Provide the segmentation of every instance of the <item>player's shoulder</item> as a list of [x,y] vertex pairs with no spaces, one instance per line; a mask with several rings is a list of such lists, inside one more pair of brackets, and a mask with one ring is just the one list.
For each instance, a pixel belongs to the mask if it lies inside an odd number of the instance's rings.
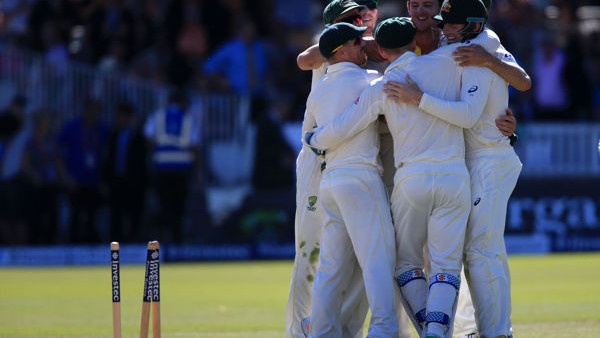
[[380,77],[381,77],[381,75],[377,70],[373,70],[367,69],[366,75],[369,82],[371,82],[375,80]]
[[[378,75],[377,71],[361,68],[357,66],[355,67],[348,67],[346,72],[346,76],[350,77],[355,78],[358,80],[366,81],[367,83],[378,76]],[[347,78],[343,81],[348,81],[349,79]]]
[[459,44],[458,46],[468,46],[472,44],[477,44],[483,47],[487,52],[493,52],[497,50],[500,46],[500,40],[497,34],[492,30],[487,27],[473,39],[467,40]]
[[378,77],[374,79],[371,81],[370,82],[369,88],[376,87],[374,88],[381,87],[382,87],[384,83],[384,80],[385,76],[378,76]]
[[[382,76],[378,76],[378,77],[370,81],[366,87],[361,91],[360,97],[371,102],[376,99],[377,95],[375,93],[382,92],[383,86],[383,81],[384,77]],[[357,102],[354,103],[358,103],[358,100]]]
[[453,60],[453,54],[458,46],[464,45],[461,43],[455,43],[440,47],[433,51],[427,54],[419,56],[414,62],[420,63],[424,63],[431,62],[432,59],[438,58],[442,58],[449,59]]
[[506,62],[514,63],[518,63],[517,62],[513,55],[502,45],[499,47],[494,54],[497,58]]

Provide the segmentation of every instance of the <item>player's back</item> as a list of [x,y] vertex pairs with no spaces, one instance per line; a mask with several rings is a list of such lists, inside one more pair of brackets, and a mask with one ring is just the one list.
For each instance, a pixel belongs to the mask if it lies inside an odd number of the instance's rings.
[[[376,78],[376,72],[362,69],[353,63],[341,62],[329,66],[326,75],[316,84],[307,101],[307,109],[311,111],[318,126],[326,125],[344,112],[368,85],[371,79]],[[328,149],[326,155],[327,169],[357,164],[365,164],[374,166],[380,170],[378,159],[379,141],[377,133],[377,124],[373,124],[366,129],[334,148]]]
[[[489,94],[481,115],[473,127],[469,129],[465,129],[465,140],[467,153],[476,152],[480,150],[498,147],[505,148],[510,148],[510,143],[507,137],[502,134],[495,124],[495,119],[500,116],[505,114],[509,99],[508,88],[508,83],[497,74],[488,70],[487,75],[491,78]],[[495,56],[510,62],[515,62],[511,54],[501,46],[495,53]]]
[[[390,130],[394,138],[394,155],[397,168],[403,163],[424,161],[431,162],[441,162],[464,157],[464,141],[462,128],[450,124],[420,110],[417,106],[397,103],[386,99],[384,103],[384,109]],[[407,74],[417,83],[422,91],[449,100],[458,100],[460,88],[461,67],[457,67],[452,58],[442,55],[426,55],[417,57],[414,53],[409,52],[404,54],[389,67],[384,76],[382,82],[390,80],[406,83],[405,79]]]

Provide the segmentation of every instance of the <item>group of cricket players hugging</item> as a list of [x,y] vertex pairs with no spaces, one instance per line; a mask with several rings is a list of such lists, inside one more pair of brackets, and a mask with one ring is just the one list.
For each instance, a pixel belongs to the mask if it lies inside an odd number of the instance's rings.
[[300,69],[313,69],[313,85],[307,101],[303,125],[303,147],[297,159],[296,253],[286,317],[286,337],[363,337],[363,327],[369,308],[371,312],[367,338],[412,337],[411,322],[420,338],[473,337],[512,337],[510,276],[503,234],[508,200],[516,184],[522,165],[510,144],[517,124],[508,106],[508,83],[520,90],[530,89],[531,82],[527,74],[501,45],[498,36],[486,26],[490,0],[407,0],[410,18],[395,17],[377,22],[377,1],[333,0],[322,13],[326,27],[320,35],[319,42],[297,56]]

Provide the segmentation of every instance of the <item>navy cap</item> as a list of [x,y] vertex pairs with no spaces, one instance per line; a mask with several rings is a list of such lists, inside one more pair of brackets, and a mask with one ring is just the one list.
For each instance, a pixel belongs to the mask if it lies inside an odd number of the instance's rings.
[[440,13],[434,16],[434,19],[442,21],[443,23],[458,24],[466,24],[470,22],[475,22],[485,23],[488,17],[486,8],[484,4],[481,0],[445,0],[441,7]]
[[374,31],[375,40],[379,46],[386,48],[397,48],[405,46],[412,42],[416,33],[416,28],[413,22],[407,18],[393,17],[380,22],[376,27]]
[[367,28],[368,27],[358,27],[348,23],[340,22],[327,27],[321,34],[319,40],[319,49],[322,55],[326,58],[328,58],[340,49],[343,45],[352,40],[363,35]]

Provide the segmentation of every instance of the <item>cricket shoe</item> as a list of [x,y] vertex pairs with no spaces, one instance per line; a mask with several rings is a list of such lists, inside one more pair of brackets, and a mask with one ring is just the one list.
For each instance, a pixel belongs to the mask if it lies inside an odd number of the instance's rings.
[[301,326],[302,332],[304,335],[304,337],[308,337],[308,336],[310,332],[310,316],[301,320]]

